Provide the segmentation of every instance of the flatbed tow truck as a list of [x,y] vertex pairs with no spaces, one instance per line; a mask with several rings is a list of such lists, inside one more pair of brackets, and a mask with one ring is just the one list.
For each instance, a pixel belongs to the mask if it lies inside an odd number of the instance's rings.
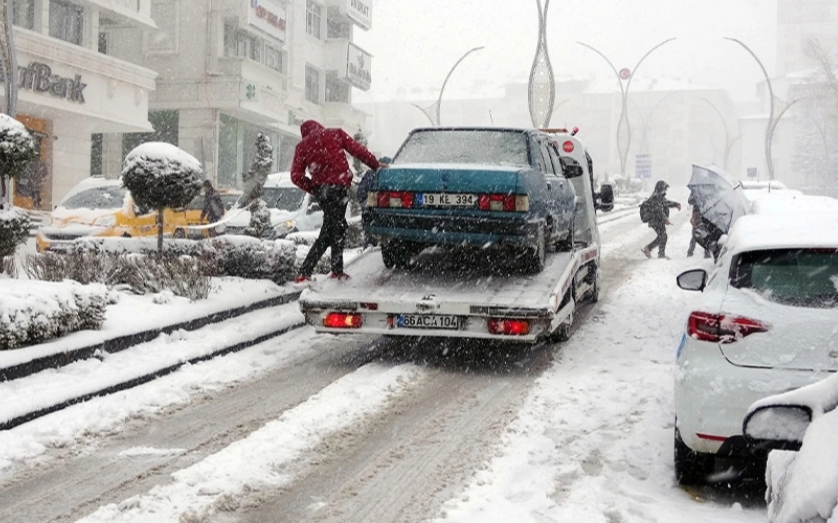
[[576,308],[583,300],[598,301],[601,283],[600,242],[596,219],[596,209],[610,210],[613,206],[613,195],[610,186],[604,186],[599,194],[594,191],[591,160],[580,140],[566,130],[546,130],[555,139],[567,169],[582,169],[584,175],[571,178],[577,197],[573,247],[570,251],[549,253],[544,270],[537,274],[522,274],[500,270],[491,263],[473,263],[465,269],[455,252],[428,249],[419,255],[416,267],[409,270],[390,270],[385,267],[379,249],[368,249],[350,264],[351,280],[318,280],[302,293],[298,303],[308,322],[317,332],[337,334],[363,333],[400,336],[496,339],[534,343],[546,338],[559,341],[568,339]]

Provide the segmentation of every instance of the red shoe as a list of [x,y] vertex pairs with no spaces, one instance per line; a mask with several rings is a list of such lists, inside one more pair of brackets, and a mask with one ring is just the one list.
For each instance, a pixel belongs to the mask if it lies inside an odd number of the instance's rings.
[[303,275],[298,275],[293,282],[297,284],[309,282],[311,281],[311,278],[307,276]]
[[330,274],[330,278],[333,279],[342,280],[346,280],[351,279],[349,275],[343,272],[337,273],[333,272]]

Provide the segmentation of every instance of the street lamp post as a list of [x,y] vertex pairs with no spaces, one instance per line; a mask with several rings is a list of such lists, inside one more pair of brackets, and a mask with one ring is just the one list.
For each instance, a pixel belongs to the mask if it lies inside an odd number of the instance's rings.
[[675,90],[667,94],[654,103],[645,113],[634,100],[630,100],[639,114],[641,122],[641,140],[638,149],[642,154],[648,132],[648,127],[652,119],[653,114],[656,108],[673,95],[678,94]]
[[736,136],[732,141],[730,138],[730,134],[726,120],[720,109],[712,102],[708,98],[702,97],[698,98],[711,106],[719,117],[723,126],[725,133],[725,147],[723,163],[723,167],[726,171],[728,167],[729,155],[731,150],[736,141],[741,138],[741,134]]
[[536,0],[539,18],[538,42],[535,56],[531,68],[528,85],[528,98],[529,110],[533,126],[537,128],[544,128],[548,127],[554,109],[555,95],[555,87],[554,76],[548,53],[546,34],[547,11],[549,6],[549,0],[545,0],[543,10],[540,0]]
[[433,126],[440,126],[440,109],[443,92],[453,72],[466,57],[473,52],[483,49],[484,47],[482,46],[471,49],[461,56],[461,57],[452,67],[446,76],[441,88],[437,101],[426,108],[423,108],[416,104],[412,104],[422,111],[428,118]]
[[766,69],[761,61],[755,53],[743,42],[735,38],[725,37],[725,39],[736,43],[743,47],[755,60],[759,66],[764,76],[769,91],[770,103],[770,107],[769,120],[766,128],[765,145],[766,162],[769,175],[769,180],[775,180],[772,153],[772,149],[773,135],[780,120],[784,114],[797,100],[788,103],[780,110],[779,114],[775,114],[776,110],[776,101],[781,101],[775,96],[771,81]]
[[[621,113],[619,122],[617,128],[617,138],[618,152],[620,156],[621,170],[621,174],[625,176],[628,151],[631,141],[631,128],[628,120],[627,109],[628,94],[632,81],[637,70],[646,58],[654,51],[665,44],[676,39],[674,37],[665,40],[654,46],[642,56],[635,66],[633,70],[625,69],[618,71],[611,61],[600,51],[592,46],[582,42],[577,43],[595,52],[606,61],[611,68],[618,80],[621,92]],[[626,130],[624,138],[623,131],[624,126]]]
[[[17,102],[18,77],[14,38],[13,22],[14,18],[14,0],[2,0],[2,5],[0,9],[0,15],[2,27],[0,34],[0,68],[2,72],[5,90],[5,111],[8,116],[15,119]],[[4,173],[0,175],[0,209],[4,203],[11,203],[11,198],[7,188],[6,177]]]

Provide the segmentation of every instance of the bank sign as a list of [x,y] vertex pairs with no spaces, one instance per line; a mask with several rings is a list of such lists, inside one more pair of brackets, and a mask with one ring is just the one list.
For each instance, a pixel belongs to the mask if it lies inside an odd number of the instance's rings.
[[[72,78],[65,77],[55,74],[49,65],[38,62],[32,62],[27,65],[18,67],[19,89],[45,94],[81,104],[85,104],[84,91],[88,84],[82,82],[82,76],[77,74]],[[1,74],[0,76],[0,83],[4,82]]]
[[285,5],[275,0],[249,0],[248,17],[248,24],[262,31],[275,38],[284,42],[286,38],[287,15]]
[[361,27],[366,30],[371,29],[372,17],[372,0],[345,0],[348,2],[347,9],[347,15]]
[[347,48],[347,65],[346,76],[350,84],[360,89],[365,91],[369,89],[371,85],[371,55],[349,41]]

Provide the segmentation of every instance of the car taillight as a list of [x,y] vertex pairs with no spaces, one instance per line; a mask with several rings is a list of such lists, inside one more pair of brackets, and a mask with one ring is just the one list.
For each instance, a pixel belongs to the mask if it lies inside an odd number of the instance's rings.
[[529,196],[523,195],[484,194],[478,196],[478,209],[482,211],[524,212],[529,211]]
[[362,314],[343,313],[331,312],[323,320],[323,327],[341,329],[353,329],[360,328],[363,323]]
[[414,204],[414,193],[401,191],[378,191],[378,192],[368,194],[368,204],[374,202],[376,207],[395,208],[411,208]]
[[488,320],[488,329],[490,333],[502,335],[525,335],[529,334],[530,328],[529,322],[525,320],[515,320],[493,318]]
[[703,341],[726,343],[731,343],[754,333],[765,332],[769,331],[769,326],[757,320],[733,315],[722,315],[696,311],[691,313],[688,319],[687,333],[690,337]]

